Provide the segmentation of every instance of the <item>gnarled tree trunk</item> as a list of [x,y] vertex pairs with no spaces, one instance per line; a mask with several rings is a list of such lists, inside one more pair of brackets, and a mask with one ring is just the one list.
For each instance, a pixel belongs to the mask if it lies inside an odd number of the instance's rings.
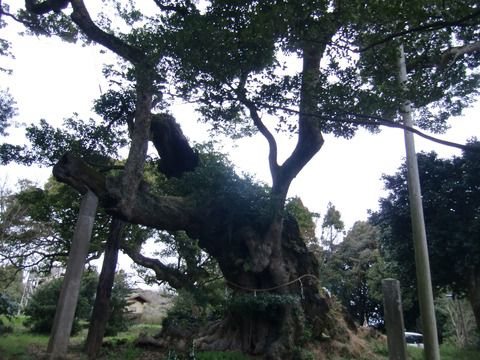
[[302,340],[307,326],[318,339],[324,333],[330,333],[329,299],[322,296],[318,277],[319,265],[316,258],[309,252],[300,236],[296,222],[292,219],[285,219],[283,224],[282,245],[279,252],[272,255],[268,261],[263,260],[265,266],[256,268],[248,266],[257,256],[262,257],[261,252],[244,254],[240,250],[243,246],[248,248],[253,236],[258,235],[250,230],[238,235],[238,248],[223,249],[222,255],[217,258],[227,283],[233,291],[232,299],[233,305],[229,310],[225,319],[200,333],[194,341],[196,348],[207,350],[236,350],[252,354],[265,354],[272,359],[286,358]]
[[[122,213],[120,207],[116,206],[118,188],[122,185],[103,177],[74,156],[67,155],[55,166],[54,173],[57,178],[74,186],[83,183],[96,191],[102,204],[111,214],[131,223],[141,224],[164,230],[185,230],[191,237],[199,240],[200,247],[217,260],[226,281],[233,291],[233,302],[239,300],[247,303],[247,307],[240,309],[232,307],[222,321],[191,336],[198,349],[235,350],[256,354],[266,354],[273,358],[286,358],[300,341],[306,325],[311,329],[313,336],[320,337],[322,333],[333,335],[334,323],[329,314],[329,301],[321,293],[318,277],[319,265],[314,255],[309,252],[300,235],[296,221],[277,211],[263,222],[256,223],[252,220],[260,218],[259,209],[250,209],[251,213],[243,219],[227,217],[228,210],[238,206],[229,199],[229,203],[213,194],[208,203],[198,203],[187,197],[155,196],[144,189],[137,193],[135,202],[127,214]],[[255,295],[259,299],[267,293],[271,302],[262,309],[255,308]]]

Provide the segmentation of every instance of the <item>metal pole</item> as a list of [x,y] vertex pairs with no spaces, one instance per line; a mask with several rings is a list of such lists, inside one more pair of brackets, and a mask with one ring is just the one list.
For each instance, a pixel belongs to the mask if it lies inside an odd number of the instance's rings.
[[[417,283],[417,288],[422,322],[425,356],[426,360],[439,360],[440,358],[432,288],[427,243],[420,186],[418,166],[414,142],[414,137],[412,132],[405,130],[405,139],[408,183],[413,239],[415,256]],[[403,87],[406,88],[407,76],[404,50],[403,45],[400,45],[399,68],[399,79]],[[413,127],[413,122],[411,113],[412,109],[410,103],[407,99],[401,108],[403,121],[407,127]]]

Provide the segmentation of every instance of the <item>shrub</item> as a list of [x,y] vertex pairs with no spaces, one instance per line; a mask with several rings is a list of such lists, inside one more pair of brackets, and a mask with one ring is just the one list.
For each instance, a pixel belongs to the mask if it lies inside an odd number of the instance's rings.
[[[38,288],[32,296],[27,305],[24,312],[28,317],[25,322],[26,326],[30,327],[32,332],[41,333],[50,333],[52,327],[57,306],[57,302],[60,294],[63,278],[58,278],[45,283]],[[87,276],[85,280],[83,278],[78,302],[72,327],[72,334],[76,333],[80,330],[79,319],[88,319],[93,302],[94,290],[92,291],[92,281]]]
[[[39,287],[33,295],[25,309],[25,313],[28,317],[24,324],[30,327],[31,331],[39,333],[49,333],[52,327],[58,300],[60,294],[63,278],[59,278],[48,282]],[[120,331],[128,330],[128,322],[125,316],[126,297],[130,291],[126,278],[122,275],[116,277],[114,287],[112,291],[110,317],[106,329],[106,336],[114,336]],[[77,333],[80,329],[80,320],[90,320],[94,302],[98,281],[98,275],[93,272],[88,272],[82,278],[80,291],[72,329],[72,334]]]
[[4,293],[0,293],[0,335],[11,331],[11,327],[5,324],[5,322],[2,318],[9,320],[14,316],[17,310],[17,305],[8,295]]

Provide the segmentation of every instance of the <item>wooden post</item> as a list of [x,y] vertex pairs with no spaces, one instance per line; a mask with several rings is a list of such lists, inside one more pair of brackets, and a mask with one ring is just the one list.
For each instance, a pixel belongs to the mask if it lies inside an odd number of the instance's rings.
[[81,280],[88,251],[98,202],[97,196],[89,190],[83,197],[80,208],[78,218],[73,237],[67,265],[66,273],[63,281],[59,299],[57,303],[57,308],[47,350],[49,359],[60,359],[65,358],[67,352],[69,339],[71,331],[79,293]]
[[122,237],[122,232],[126,223],[114,216],[111,221],[109,234],[105,248],[104,259],[98,285],[88,333],[85,347],[87,354],[90,359],[95,359],[101,347],[106,327],[110,314],[110,304],[112,291],[114,283],[115,274],[118,258],[118,254]]
[[[439,360],[440,356],[434,305],[426,233],[424,219],[422,200],[418,166],[414,142],[414,136],[411,131],[405,130],[406,161],[407,165],[407,173],[411,218],[416,269],[417,283],[417,290],[419,301],[424,343],[425,355],[427,360]],[[406,88],[407,77],[404,50],[402,45],[399,49],[400,54],[399,59],[399,79],[402,87]],[[409,127],[413,127],[412,112],[410,101],[406,101],[402,106],[402,117],[405,125]]]
[[403,317],[401,297],[399,281],[394,279],[382,279],[382,288],[384,303],[384,319],[387,332],[387,337],[389,360],[407,360],[407,355],[405,337],[405,333]]

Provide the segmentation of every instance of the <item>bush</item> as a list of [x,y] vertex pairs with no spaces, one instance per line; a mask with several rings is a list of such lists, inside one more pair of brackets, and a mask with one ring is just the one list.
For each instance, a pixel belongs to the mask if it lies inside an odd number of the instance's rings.
[[6,325],[4,319],[10,320],[15,314],[18,308],[16,303],[5,293],[0,293],[0,335],[6,333],[11,332],[12,328],[11,326]]
[[[50,333],[52,327],[58,300],[60,294],[63,278],[58,278],[44,284],[34,293],[25,309],[25,313],[28,317],[24,325],[29,326],[32,332],[41,333]],[[127,330],[128,326],[125,309],[126,303],[126,297],[130,291],[130,289],[123,273],[122,276],[116,276],[115,283],[112,292],[110,317],[106,329],[106,336],[114,336],[120,331]],[[98,281],[98,275],[93,272],[83,274],[80,291],[71,334],[76,334],[80,329],[80,320],[85,320],[89,321],[92,312]]]
[[[45,283],[38,288],[32,296],[27,305],[24,312],[28,317],[25,322],[26,326],[30,327],[32,332],[49,334],[51,330],[57,306],[57,302],[60,294],[63,278],[58,278]],[[82,280],[78,303],[72,327],[72,334],[77,333],[80,329],[79,319],[88,319],[90,315],[95,292],[95,281],[92,276],[87,274]]]
[[[25,325],[31,328],[32,332],[45,333],[49,333],[53,324],[53,318],[55,314],[56,306],[62,283],[62,279],[56,279],[46,283],[45,283],[38,288],[32,296],[24,310],[24,314],[28,317],[25,321]],[[74,321],[74,328],[75,326],[75,319]]]

